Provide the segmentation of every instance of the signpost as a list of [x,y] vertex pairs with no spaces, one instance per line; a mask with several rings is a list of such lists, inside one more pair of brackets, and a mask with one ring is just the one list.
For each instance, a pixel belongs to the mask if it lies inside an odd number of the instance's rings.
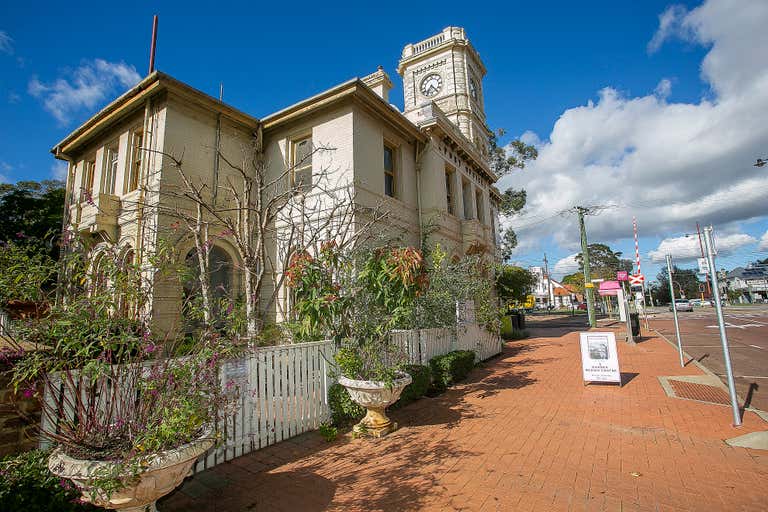
[[629,279],[629,273],[626,271],[617,271],[617,281],[628,281]]
[[709,268],[709,264],[707,260],[707,258],[698,258],[697,260],[699,269],[698,272],[700,274],[709,274],[710,270]]
[[642,286],[644,282],[644,275],[642,274],[636,274],[629,276],[629,282],[630,286]]
[[580,342],[583,378],[585,385],[591,382],[614,382],[622,385],[615,336],[613,332],[581,332],[580,337]]

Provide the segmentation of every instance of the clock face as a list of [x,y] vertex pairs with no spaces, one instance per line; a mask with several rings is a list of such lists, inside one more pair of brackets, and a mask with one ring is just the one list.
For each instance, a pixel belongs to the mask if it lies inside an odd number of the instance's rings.
[[477,85],[474,79],[470,79],[469,86],[470,93],[471,97],[475,100],[477,100],[478,96],[477,89]]
[[427,97],[432,97],[436,95],[440,92],[442,85],[442,80],[441,76],[435,73],[433,73],[428,75],[422,80],[421,84],[420,89],[423,95]]

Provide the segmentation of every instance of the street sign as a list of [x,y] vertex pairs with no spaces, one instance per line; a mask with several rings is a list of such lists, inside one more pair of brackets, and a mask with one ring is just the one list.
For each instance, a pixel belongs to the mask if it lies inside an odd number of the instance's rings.
[[642,285],[644,281],[644,275],[642,274],[635,274],[637,275],[633,275],[629,276],[629,281],[630,285]]
[[710,271],[708,262],[706,258],[698,258],[698,265],[699,269],[698,273],[701,274],[709,274]]
[[617,280],[620,281],[628,281],[629,279],[629,273],[626,271],[617,271]]

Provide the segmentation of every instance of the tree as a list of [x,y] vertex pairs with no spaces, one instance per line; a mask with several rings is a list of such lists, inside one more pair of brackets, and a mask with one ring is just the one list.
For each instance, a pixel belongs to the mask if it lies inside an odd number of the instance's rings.
[[[518,139],[513,140],[506,146],[500,147],[497,139],[505,134],[504,129],[499,129],[497,133],[492,133],[489,138],[489,161],[492,171],[500,178],[517,169],[523,169],[528,162],[537,158],[538,152],[534,146],[526,144]],[[520,212],[525,206],[527,198],[526,191],[509,188],[503,192],[500,207],[502,215],[512,216]],[[506,261],[511,255],[513,250],[517,245],[517,236],[513,228],[509,227],[502,232],[502,258]]]
[[572,274],[567,275],[563,277],[562,282],[563,284],[567,285],[574,290],[579,294],[584,294],[584,276],[583,272],[579,271]]
[[[592,278],[598,278],[615,280],[617,271],[623,271],[632,272],[633,264],[631,260],[621,258],[622,254],[620,251],[614,252],[608,245],[596,243],[588,245],[591,274]],[[583,266],[583,254],[579,253],[576,257],[576,260],[580,266]]]
[[[239,154],[216,153],[226,170],[216,191],[211,190],[206,176],[194,175],[186,171],[183,156],[161,152],[180,178],[180,184],[161,191],[170,201],[161,201],[160,211],[179,220],[193,240],[204,310],[212,308],[209,253],[217,238],[229,241],[238,255],[238,267],[243,274],[245,329],[247,336],[254,337],[260,334],[283,286],[292,256],[296,254],[317,254],[322,244],[332,241],[342,250],[372,239],[374,226],[387,214],[380,205],[365,208],[356,199],[353,188],[344,175],[336,176],[330,166],[312,168],[311,179],[301,179],[300,170],[312,165],[313,155],[332,152],[335,148],[320,146],[309,148],[299,160],[276,173],[269,173],[258,132],[248,141],[243,141]],[[213,316],[203,311],[203,319],[207,321]]]
[[[681,298],[681,290],[687,298],[694,298],[699,296],[703,282],[699,280],[698,276],[695,270],[691,269],[684,269],[674,266],[673,271],[674,290],[676,298]],[[653,294],[655,301],[662,303],[668,303],[670,299],[669,281],[667,271],[663,269],[657,276],[658,287],[654,289]]]
[[58,253],[55,242],[61,232],[65,199],[65,183],[58,180],[45,180],[41,182],[29,181],[20,181],[15,184],[0,184],[0,241],[19,241],[29,238],[40,240],[45,240],[48,244],[50,255],[55,257]]
[[530,294],[537,280],[535,276],[528,270],[517,266],[503,264],[497,269],[496,276],[496,288],[498,296],[505,302],[509,302],[513,301],[524,302],[527,295]]

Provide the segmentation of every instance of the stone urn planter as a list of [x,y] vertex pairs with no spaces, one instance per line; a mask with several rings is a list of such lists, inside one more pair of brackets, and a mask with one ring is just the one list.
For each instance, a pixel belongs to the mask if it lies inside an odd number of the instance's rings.
[[367,410],[366,416],[352,429],[356,435],[369,435],[376,438],[381,437],[396,430],[398,426],[387,417],[385,411],[387,407],[397,401],[405,387],[413,381],[409,374],[400,372],[389,388],[385,382],[377,381],[354,380],[344,377],[339,377],[339,383],[347,389],[352,400]]
[[129,482],[126,487],[107,496],[100,492],[92,493],[93,475],[108,475],[115,464],[109,461],[89,460],[76,459],[65,454],[59,446],[50,456],[48,465],[51,472],[57,476],[68,479],[81,491],[83,500],[105,509],[126,512],[157,512],[156,501],[176,488],[190,473],[192,466],[200,456],[214,445],[210,430],[196,440],[175,449],[161,452],[149,456],[148,464],[133,482]]

